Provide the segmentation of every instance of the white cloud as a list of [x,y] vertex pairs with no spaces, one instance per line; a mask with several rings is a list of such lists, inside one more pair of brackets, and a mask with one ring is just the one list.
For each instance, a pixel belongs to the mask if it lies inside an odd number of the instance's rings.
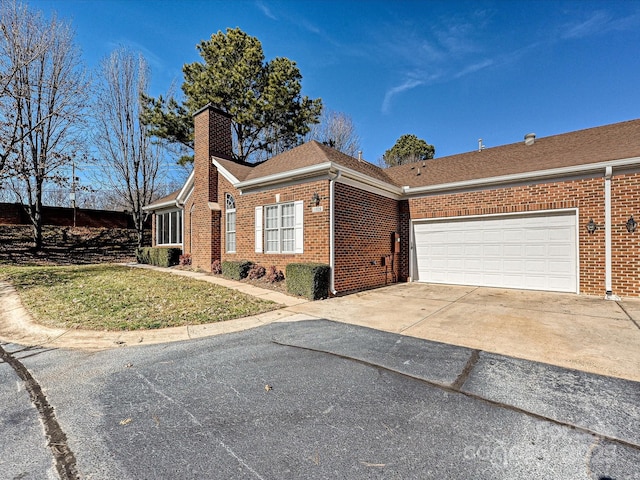
[[259,0],[255,2],[255,4],[262,12],[265,16],[273,20],[278,20],[278,19],[272,12],[268,6],[263,2]]
[[483,61],[469,65],[465,67],[453,76],[453,78],[460,78],[464,76],[486,68],[494,65],[495,63],[493,59],[488,59]]
[[403,84],[399,85],[388,90],[385,95],[384,100],[382,104],[382,112],[385,113],[389,112],[391,102],[394,97],[399,94],[417,87],[422,85],[426,82],[420,80],[414,79],[407,79]]
[[568,26],[567,29],[562,36],[564,38],[583,38],[600,32],[607,29],[607,24],[611,22],[611,18],[607,13],[600,11],[592,13],[592,16],[584,21]]
[[636,14],[615,18],[610,13],[603,11],[596,11],[587,19],[579,22],[565,25],[561,37],[565,39],[579,39],[598,34],[613,31],[622,31],[637,28],[640,23],[640,14]]

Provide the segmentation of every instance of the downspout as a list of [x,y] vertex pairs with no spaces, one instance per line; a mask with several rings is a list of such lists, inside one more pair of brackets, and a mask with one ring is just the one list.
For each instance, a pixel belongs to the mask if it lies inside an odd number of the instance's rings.
[[337,293],[335,289],[335,212],[335,181],[341,177],[341,170],[338,170],[333,178],[330,179],[330,254],[329,262],[330,268],[330,284],[329,288],[331,293],[334,297]]
[[612,291],[612,245],[611,222],[611,189],[612,167],[608,166],[605,170],[605,224],[605,299],[612,300],[621,300],[618,296],[614,295]]

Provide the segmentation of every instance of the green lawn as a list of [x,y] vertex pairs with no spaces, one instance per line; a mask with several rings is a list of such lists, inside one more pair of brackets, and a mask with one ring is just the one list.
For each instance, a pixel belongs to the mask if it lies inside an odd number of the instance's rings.
[[0,266],[0,280],[9,281],[16,288],[24,305],[38,323],[48,326],[97,330],[135,330],[210,323],[249,316],[277,309],[280,305],[206,282],[154,271],[109,264],[79,266]]

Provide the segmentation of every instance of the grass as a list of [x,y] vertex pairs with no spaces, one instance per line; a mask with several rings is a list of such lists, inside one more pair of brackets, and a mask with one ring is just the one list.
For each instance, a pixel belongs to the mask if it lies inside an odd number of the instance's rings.
[[205,282],[154,271],[109,264],[75,266],[12,266],[0,265],[0,280],[9,281],[16,288],[24,305],[38,323],[49,326],[64,328],[78,328],[94,330],[129,330],[150,329],[217,322],[254,315],[280,308],[278,304]]

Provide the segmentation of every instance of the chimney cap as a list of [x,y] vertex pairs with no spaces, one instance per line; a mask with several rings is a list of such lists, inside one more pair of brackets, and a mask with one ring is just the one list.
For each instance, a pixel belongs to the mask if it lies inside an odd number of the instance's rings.
[[209,103],[204,106],[195,112],[192,116],[195,117],[207,110],[211,110],[223,116],[225,116],[232,119],[232,115],[227,112],[226,112],[210,103]]
[[525,144],[526,145],[530,145],[534,144],[536,136],[536,134],[534,133],[529,133],[524,136]]

